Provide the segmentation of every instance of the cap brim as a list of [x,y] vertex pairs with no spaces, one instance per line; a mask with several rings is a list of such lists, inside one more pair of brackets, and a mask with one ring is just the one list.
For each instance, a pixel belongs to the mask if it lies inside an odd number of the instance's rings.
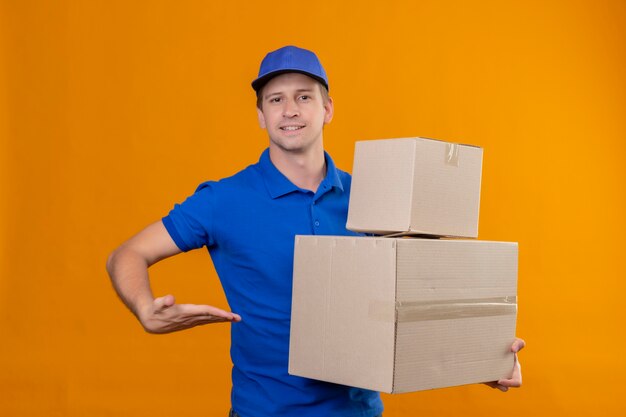
[[283,70],[274,71],[266,74],[254,80],[251,84],[253,89],[258,93],[261,88],[266,84],[273,78],[279,75],[287,73],[300,73],[308,76],[314,79],[319,82],[326,87],[327,91],[329,88],[327,82],[322,78],[308,72],[296,69],[281,69]]

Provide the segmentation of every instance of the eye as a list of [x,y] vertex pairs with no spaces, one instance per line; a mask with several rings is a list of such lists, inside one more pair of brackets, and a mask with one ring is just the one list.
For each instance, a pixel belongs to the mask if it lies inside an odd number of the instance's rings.
[[278,103],[282,100],[281,99],[280,97],[274,97],[269,100],[271,104],[272,103]]
[[305,101],[311,100],[310,99],[311,97],[307,95],[302,95],[301,97],[300,95],[300,100]]

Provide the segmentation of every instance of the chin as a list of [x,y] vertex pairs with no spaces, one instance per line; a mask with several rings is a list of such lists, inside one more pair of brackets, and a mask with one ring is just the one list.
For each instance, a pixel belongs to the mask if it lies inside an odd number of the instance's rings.
[[317,147],[322,141],[321,135],[320,137],[313,138],[305,136],[285,137],[278,135],[274,136],[270,136],[270,143],[277,148],[284,152],[295,153],[305,153]]
[[283,143],[277,144],[275,143],[276,147],[281,151],[285,153],[296,154],[302,154],[308,152],[312,147],[311,145],[293,144],[287,144]]

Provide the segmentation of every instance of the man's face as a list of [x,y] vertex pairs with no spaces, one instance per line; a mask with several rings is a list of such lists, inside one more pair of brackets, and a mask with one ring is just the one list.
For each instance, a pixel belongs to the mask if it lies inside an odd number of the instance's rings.
[[322,147],[322,135],[323,125],[331,121],[333,114],[333,104],[331,99],[325,101],[321,93],[319,83],[306,75],[298,73],[286,73],[272,78],[264,87],[262,91],[261,109],[257,109],[259,121],[262,128],[267,129],[270,140],[270,147],[276,147],[284,152],[293,153],[303,153],[316,146]]

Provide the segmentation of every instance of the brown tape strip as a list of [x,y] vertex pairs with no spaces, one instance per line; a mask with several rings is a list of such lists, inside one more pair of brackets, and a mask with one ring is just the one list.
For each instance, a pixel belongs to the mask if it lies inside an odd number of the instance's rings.
[[506,297],[501,297],[477,299],[451,300],[432,301],[394,302],[375,300],[371,301],[369,307],[369,318],[378,321],[395,321],[397,316],[397,322],[408,322],[465,318],[510,315],[515,315],[517,311],[517,299],[514,295]]
[[446,148],[445,163],[449,165],[451,165],[457,167],[459,166],[459,144],[455,143],[446,143]]

